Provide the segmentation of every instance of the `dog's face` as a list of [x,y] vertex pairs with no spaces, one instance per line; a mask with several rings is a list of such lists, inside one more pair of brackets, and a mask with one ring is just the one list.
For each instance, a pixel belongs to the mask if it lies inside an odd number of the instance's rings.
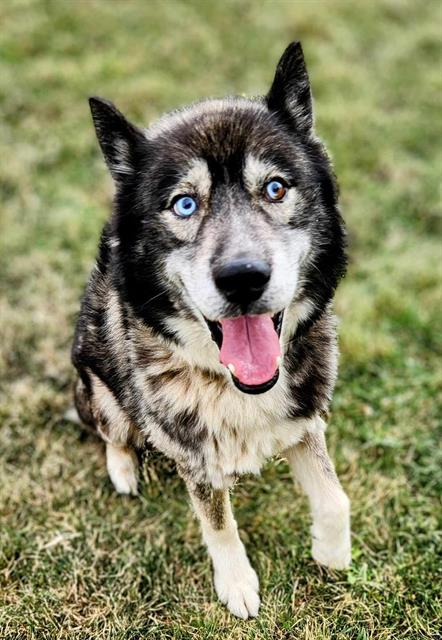
[[236,385],[246,393],[264,392],[276,383],[282,352],[279,337],[284,316],[296,329],[323,310],[330,299],[345,265],[342,221],[336,207],[336,188],[324,148],[313,134],[310,87],[300,44],[289,45],[280,62],[269,94],[262,101],[239,98],[205,101],[166,116],[144,132],[130,124],[111,104],[94,98],[90,101],[99,141],[117,187],[116,204],[111,237],[126,298],[140,316],[160,332],[173,331],[173,317],[184,314],[205,331],[210,331],[220,350],[218,359],[229,369]]

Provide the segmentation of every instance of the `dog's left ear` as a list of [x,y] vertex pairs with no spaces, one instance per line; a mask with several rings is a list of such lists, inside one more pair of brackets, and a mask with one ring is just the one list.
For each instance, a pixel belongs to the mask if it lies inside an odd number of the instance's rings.
[[299,133],[308,135],[313,126],[312,99],[309,80],[301,44],[297,42],[293,42],[287,47],[278,64],[273,82],[269,92],[266,97],[268,108],[272,111],[278,112],[293,125]]

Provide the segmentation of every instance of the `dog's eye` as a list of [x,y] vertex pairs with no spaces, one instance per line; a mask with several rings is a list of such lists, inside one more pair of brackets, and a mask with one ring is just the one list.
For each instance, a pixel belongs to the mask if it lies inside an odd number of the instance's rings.
[[196,201],[193,197],[189,196],[180,196],[175,202],[173,206],[173,210],[178,216],[183,217],[189,217],[194,214],[197,210],[198,206]]
[[275,202],[283,200],[287,192],[287,187],[279,180],[272,180],[265,185],[265,195],[269,201]]

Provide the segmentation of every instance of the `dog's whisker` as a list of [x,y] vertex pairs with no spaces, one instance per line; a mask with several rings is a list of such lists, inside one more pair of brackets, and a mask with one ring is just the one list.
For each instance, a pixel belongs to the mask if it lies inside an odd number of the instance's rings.
[[155,300],[167,294],[165,292],[161,292],[152,297],[144,303],[141,305],[140,309],[143,310],[144,310],[146,306]]

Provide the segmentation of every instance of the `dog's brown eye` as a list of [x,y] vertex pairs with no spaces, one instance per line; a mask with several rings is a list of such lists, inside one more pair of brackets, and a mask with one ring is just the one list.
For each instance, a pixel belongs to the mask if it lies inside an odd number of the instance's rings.
[[281,181],[277,180],[272,180],[265,185],[265,194],[268,200],[273,202],[277,202],[283,200],[287,192],[287,188]]

